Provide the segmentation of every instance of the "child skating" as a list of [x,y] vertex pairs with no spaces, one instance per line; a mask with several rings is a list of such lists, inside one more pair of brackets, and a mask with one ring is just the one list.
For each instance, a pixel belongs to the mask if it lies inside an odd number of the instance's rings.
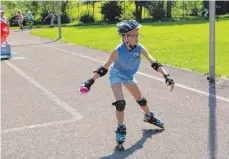
[[133,20],[125,20],[117,24],[117,30],[122,39],[122,41],[114,50],[105,64],[96,70],[91,78],[90,78],[81,86],[80,91],[82,93],[87,93],[98,78],[103,76],[107,73],[110,66],[111,66],[109,73],[109,79],[112,90],[116,101],[112,103],[116,108],[116,116],[117,120],[116,133],[116,138],[119,148],[123,149],[122,145],[125,141],[126,133],[126,126],[124,123],[124,113],[126,102],[123,95],[122,86],[124,85],[127,89],[130,92],[144,112],[144,121],[159,127],[163,129],[165,128],[164,123],[158,118],[154,114],[149,108],[147,103],[147,99],[142,95],[141,91],[136,82],[134,74],[138,71],[141,60],[141,54],[145,56],[150,63],[152,68],[157,71],[161,73],[165,79],[166,84],[171,87],[171,91],[175,85],[174,81],[170,75],[166,71],[161,64],[150,55],[147,50],[143,45],[139,44],[139,30],[141,26],[137,21]]
[[49,18],[50,20],[50,26],[51,28],[55,27],[54,22],[55,18],[55,14],[54,11],[50,11],[52,10],[48,11],[48,15],[45,17],[43,21],[44,21]]
[[18,9],[17,16],[18,20],[18,24],[21,30],[22,32],[24,27],[23,25],[23,22],[24,18],[21,11],[19,10]]
[[31,12],[32,11],[28,11],[25,17],[26,17],[26,19],[29,24],[29,29],[32,29],[33,25],[34,17]]

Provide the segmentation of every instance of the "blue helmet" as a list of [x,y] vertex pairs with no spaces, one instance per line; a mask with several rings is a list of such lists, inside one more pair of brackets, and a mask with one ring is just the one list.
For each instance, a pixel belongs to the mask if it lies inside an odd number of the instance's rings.
[[141,23],[140,25],[136,20],[125,20],[121,21],[121,22],[117,24],[117,30],[120,35],[126,34],[127,33],[135,29],[137,29],[141,27]]

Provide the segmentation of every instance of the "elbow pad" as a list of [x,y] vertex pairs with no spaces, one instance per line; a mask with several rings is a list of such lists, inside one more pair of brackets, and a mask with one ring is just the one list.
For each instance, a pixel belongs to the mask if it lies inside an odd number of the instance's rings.
[[109,70],[101,66],[100,68],[99,68],[95,71],[93,72],[96,73],[94,72],[98,73],[100,76],[101,77],[105,75],[108,71]]
[[152,63],[151,66],[154,70],[158,71],[158,68],[163,65],[157,61],[156,61]]

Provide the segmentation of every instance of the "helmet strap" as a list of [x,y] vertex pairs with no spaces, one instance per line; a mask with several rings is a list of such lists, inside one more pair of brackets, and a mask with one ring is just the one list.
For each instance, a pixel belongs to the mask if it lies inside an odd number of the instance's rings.
[[126,33],[123,37],[123,42],[128,45],[131,49],[132,50],[137,46],[135,45],[132,46],[128,41],[127,38],[127,34]]
[[136,46],[137,45],[133,45],[133,46],[129,43],[127,41],[127,45],[131,48],[131,52]]

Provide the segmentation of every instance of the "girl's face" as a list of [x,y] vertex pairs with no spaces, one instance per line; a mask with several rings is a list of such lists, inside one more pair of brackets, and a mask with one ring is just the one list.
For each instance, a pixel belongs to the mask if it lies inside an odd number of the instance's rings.
[[137,45],[139,40],[139,29],[134,29],[136,30],[133,30],[127,33],[127,39],[128,43],[130,43],[132,45]]

